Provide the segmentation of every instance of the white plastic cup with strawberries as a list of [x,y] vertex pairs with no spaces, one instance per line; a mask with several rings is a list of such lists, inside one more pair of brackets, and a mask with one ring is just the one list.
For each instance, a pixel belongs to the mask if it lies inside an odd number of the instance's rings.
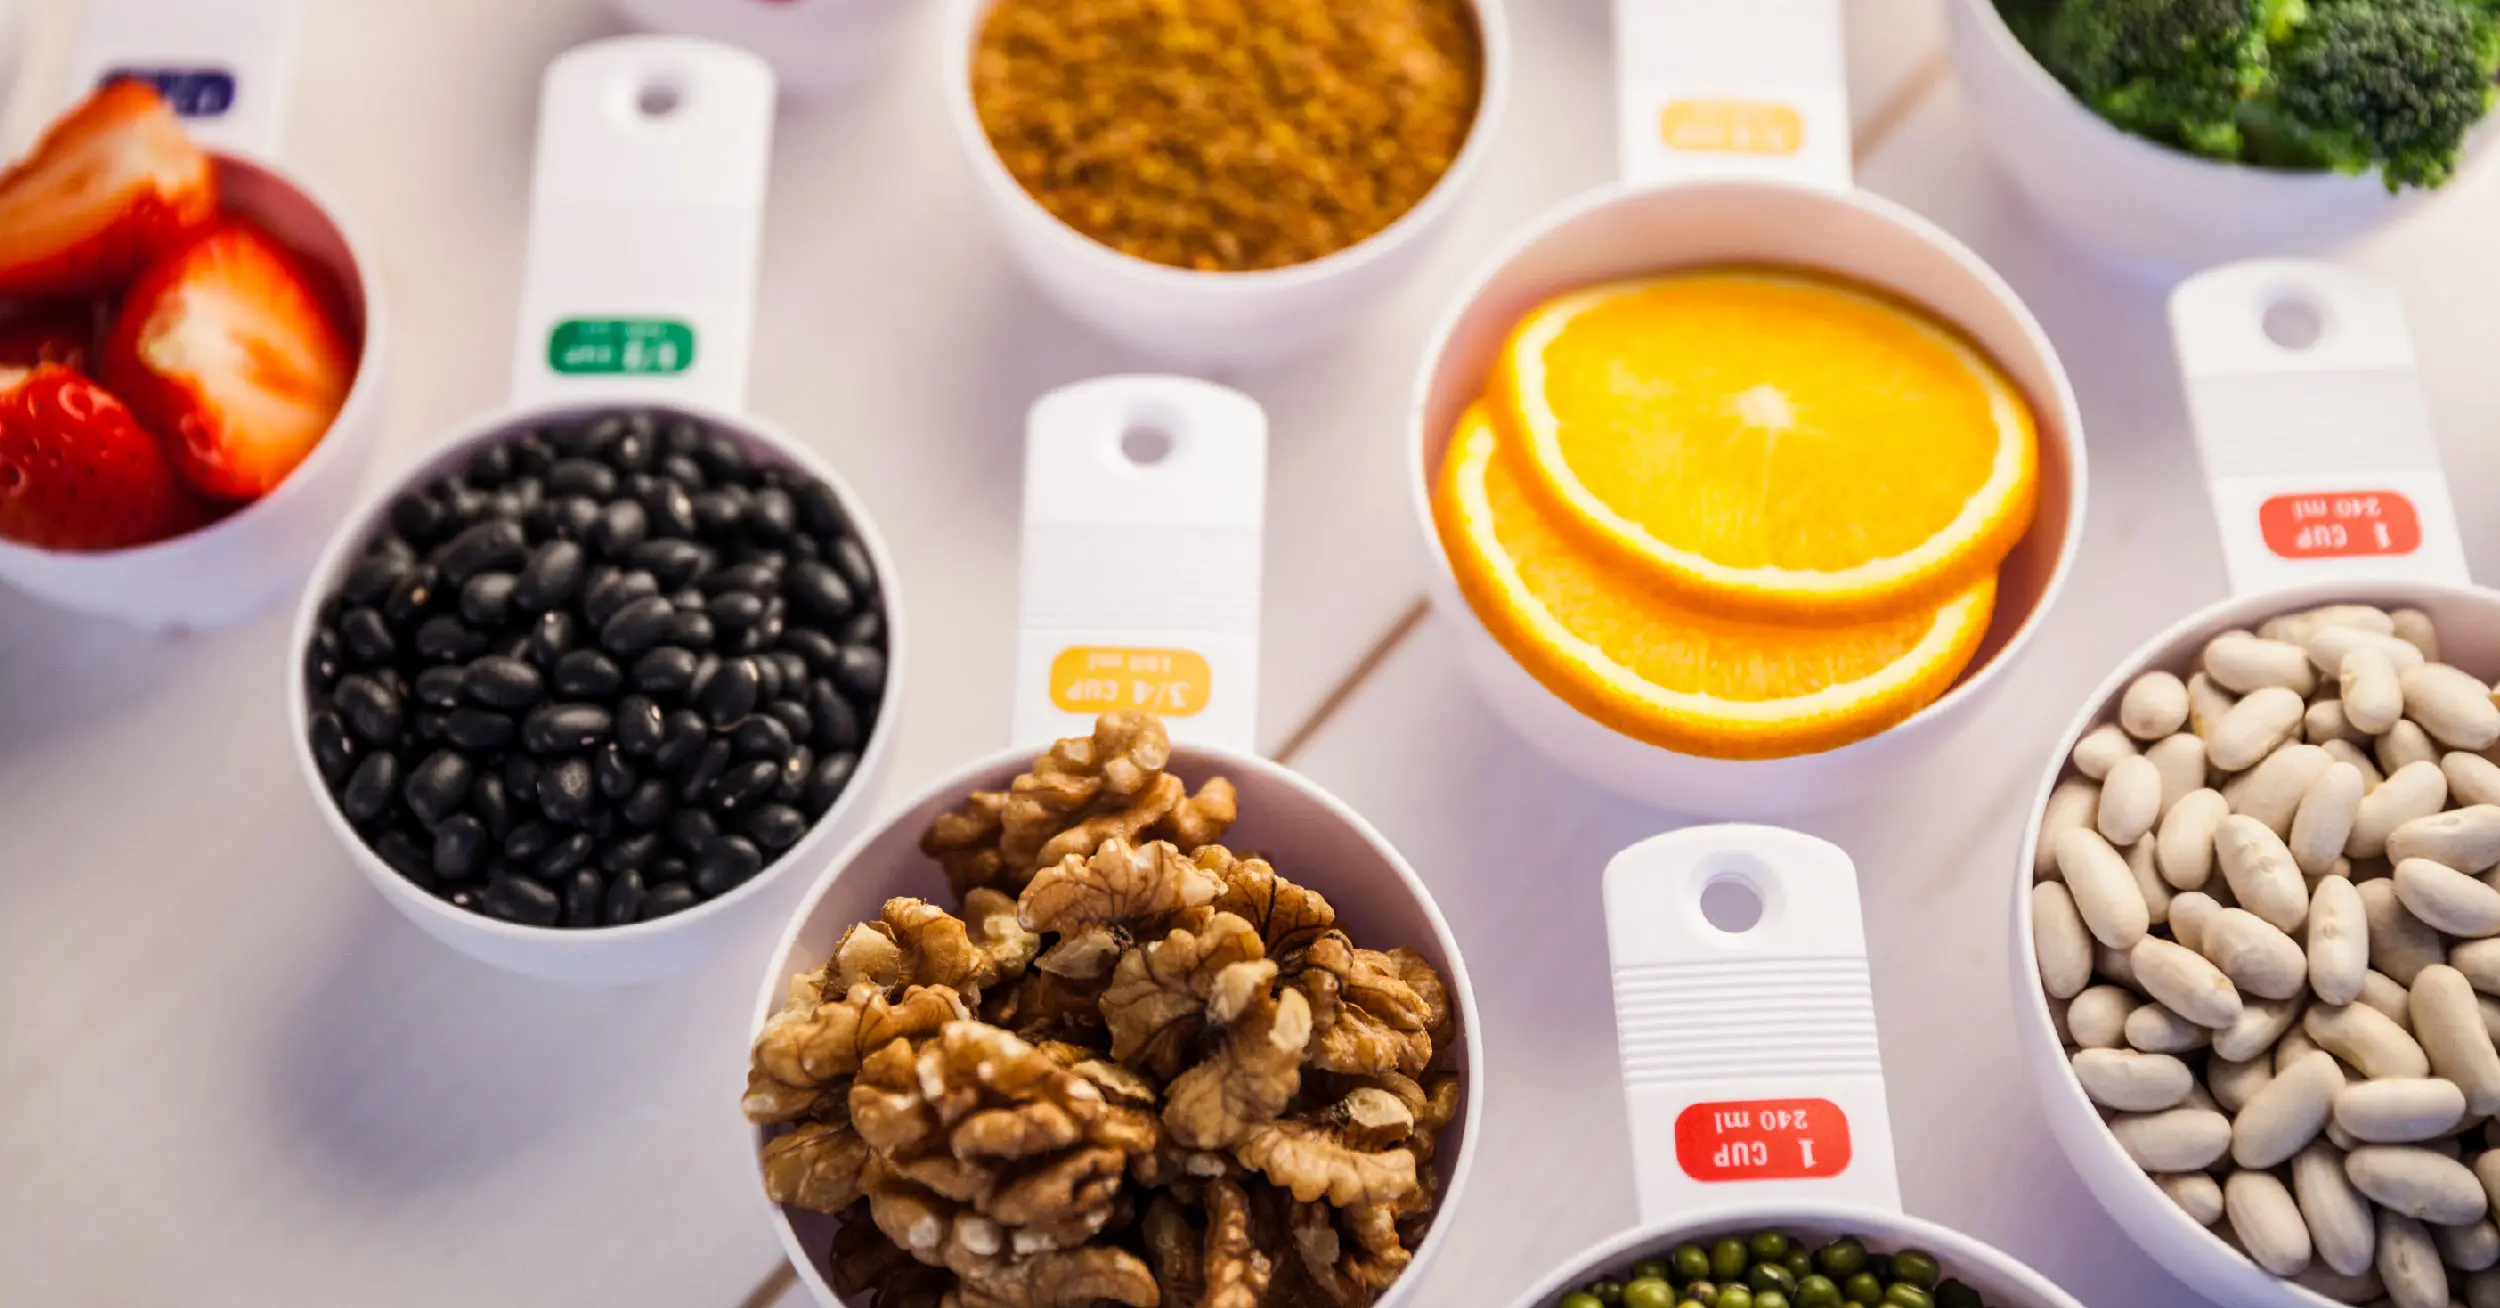
[[356,239],[317,193],[270,162],[301,0],[87,0],[68,82],[78,100],[0,180],[0,580],[61,607],[120,619],[154,631],[221,626],[254,615],[294,590],[354,493],[380,429],[384,333],[379,293]]

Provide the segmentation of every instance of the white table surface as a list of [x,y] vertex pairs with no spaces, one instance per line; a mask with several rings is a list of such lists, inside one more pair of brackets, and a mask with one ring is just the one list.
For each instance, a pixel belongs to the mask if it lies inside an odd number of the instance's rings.
[[[673,983],[617,991],[566,990],[489,972],[419,935],[354,875],[296,777],[282,710],[286,615],[187,640],[156,641],[0,597],[0,1304],[795,1304],[730,1118],[765,941]],[[1611,852],[1678,820],[1589,793],[1487,717],[1420,601],[1396,436],[1417,350],[1448,289],[1515,225],[1612,168],[1605,0],[1514,3],[1519,88],[1490,169],[1424,275],[1318,357],[1228,380],[1264,401],[1275,423],[1261,739],[1375,820],[1435,886],[1477,973],[1491,1062],[1478,1175],[1419,1304],[1499,1304],[1568,1253],[1632,1220],[1595,876]],[[1864,181],[1964,236],[2027,296],[2066,356],[2090,426],[2094,492],[2083,562],[2041,641],[1985,719],[1875,799],[1801,823],[1853,852],[1862,876],[1906,1203],[2023,1257],[2094,1306],[2195,1304],[2102,1217],[2048,1137],[2014,1053],[2003,941],[2019,805],[2074,701],[2141,637],[2223,588],[2154,288],[2114,279],[2040,232],[1989,168],[1943,61],[1939,0],[1858,0],[1851,52]],[[753,401],[840,465],[889,533],[915,631],[892,796],[1001,741],[1005,724],[1020,415],[1044,389],[1142,362],[1058,316],[1008,266],[944,124],[931,2],[906,63],[850,101],[786,104],[779,126]],[[341,197],[380,254],[401,347],[381,474],[501,397],[538,73],[554,53],[614,28],[595,0],[311,0],[284,153]],[[2411,226],[2348,253],[2405,285],[2472,559],[2500,564],[2500,445],[2500,256],[2500,186],[2487,170]],[[76,0],[30,0],[28,76],[7,123],[21,142],[53,99]]]

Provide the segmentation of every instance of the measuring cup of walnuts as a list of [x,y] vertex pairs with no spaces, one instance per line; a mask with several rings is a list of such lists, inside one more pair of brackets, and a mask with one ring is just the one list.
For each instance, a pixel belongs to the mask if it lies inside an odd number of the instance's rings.
[[1685,828],[1620,852],[1605,869],[1604,890],[1619,1036],[1641,1226],[1578,1256],[1516,1301],[1516,1308],[1664,1308],[1775,1304],[1798,1308],[2077,1308],[2073,1300],[2023,1264],[1969,1237],[1904,1214],[1899,1194],[1854,867],[1844,851],[1812,836],[1764,826]]
[[1034,408],[1029,439],[1016,724],[1022,746],[969,764],[926,790],[833,860],[785,935],[765,979],[743,1108],[783,1246],[820,1305],[960,1302],[1033,1308],[1212,1303],[1398,1303],[1442,1244],[1437,1216],[1464,1189],[1481,1096],[1474,999],[1455,941],[1422,881],[1376,830],[1312,782],[1250,753],[1265,430],[1257,405],[1227,389],[1172,378],[1113,378],[1056,392]]
[[2249,1305],[2390,1301],[2402,1308],[2500,1304],[2500,1158],[2487,1117],[2500,1109],[2500,876],[2500,715],[2490,683],[2500,672],[2500,596],[2467,584],[2455,520],[2419,393],[2401,299],[2383,283],[2323,265],[2266,260],[2191,277],[2174,292],[2170,314],[2235,597],[2185,618],[2128,659],[2085,703],[2037,790],[2022,856],[2030,887],[2012,914],[2022,1039],[2056,1135],[2096,1196],[2149,1253],[2211,1300]]

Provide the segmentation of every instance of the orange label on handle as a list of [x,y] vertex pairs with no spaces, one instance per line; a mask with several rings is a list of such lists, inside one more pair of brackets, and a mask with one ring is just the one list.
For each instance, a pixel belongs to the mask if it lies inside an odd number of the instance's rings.
[[1207,658],[1191,650],[1075,647],[1056,654],[1050,669],[1050,700],[1062,711],[1091,714],[1116,709],[1142,710],[1173,718],[1186,718],[1204,709],[1210,692],[1211,672]]
[[2292,560],[2410,555],[2422,545],[2422,528],[2418,512],[2410,499],[2392,490],[2290,494],[2271,498],[2262,503],[2259,514],[2262,536],[2268,548],[2279,557]]
[[1813,1098],[1693,1104],[1677,1116],[1675,1142],[1679,1165],[1693,1179],[1704,1183],[1822,1178],[1840,1175],[1853,1159],[1847,1115],[1830,1100]]
[[1734,153],[1784,156],[1798,153],[1803,148],[1803,119],[1796,109],[1783,103],[1723,100],[1681,100],[1670,103],[1662,114],[1662,140],[1673,150],[1702,153]]

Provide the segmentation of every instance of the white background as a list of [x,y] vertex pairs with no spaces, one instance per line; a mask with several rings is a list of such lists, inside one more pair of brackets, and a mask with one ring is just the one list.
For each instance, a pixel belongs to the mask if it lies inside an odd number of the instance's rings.
[[[0,594],[0,1301],[14,1305],[621,1304],[735,1308],[780,1297],[779,1261],[733,1115],[763,944],[672,984],[608,992],[559,989],[483,970],[418,934],[365,886],[327,835],[290,759],[283,707],[286,615],[187,640],[152,641]],[[1397,440],[1417,350],[1441,302],[1505,233],[1613,167],[1604,0],[1529,0],[1512,5],[1519,66],[1512,114],[1448,244],[1413,285],[1315,358],[1228,380],[1267,404],[1274,426],[1261,739],[1376,821],[1436,888],[1479,978],[1490,1091],[1476,1183],[1421,1304],[1493,1305],[1632,1214],[1595,877],[1612,851],[1675,820],[1588,793],[1485,716],[1420,599]],[[1943,62],[1940,0],[1857,0],[1851,49],[1864,181],[1958,232],[2017,285],[2065,353],[2089,426],[2094,489],[2084,558],[2046,634],[1986,717],[1871,800],[1803,823],[1857,857],[1908,1207],[2003,1246],[2097,1305],[2195,1303],[2133,1250],[2087,1196],[2048,1137],[2015,1058],[2003,942],[2021,806],[2074,702],[2138,639],[2223,589],[2154,287],[2114,279],[2040,232],[1990,168]],[[861,491],[893,542],[915,633],[892,797],[1004,739],[1021,415],[1044,389],[1142,362],[1060,317],[1008,268],[944,122],[934,0],[920,0],[902,61],[848,102],[786,104],[778,129],[753,404],[828,455]],[[595,0],[311,0],[283,153],[344,201],[380,256],[401,348],[381,475],[502,396],[539,72],[554,53],[614,29]],[[2500,420],[2500,188],[2486,169],[2419,221],[2348,252],[2406,287],[2471,560],[2500,564],[2493,428]],[[21,142],[55,87],[75,0],[33,0],[30,77],[10,119]]]

